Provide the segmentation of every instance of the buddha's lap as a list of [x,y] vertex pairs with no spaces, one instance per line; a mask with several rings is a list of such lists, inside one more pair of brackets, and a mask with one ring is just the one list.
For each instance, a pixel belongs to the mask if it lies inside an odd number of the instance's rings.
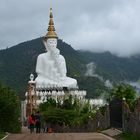
[[76,85],[77,84],[77,80],[74,79],[69,77],[65,77],[63,80],[59,80],[55,81],[57,80],[52,80],[47,78],[43,78],[38,76],[35,81],[36,81],[37,85],[40,84],[38,85],[42,85],[46,84],[44,85],[49,84],[57,84],[66,85],[64,86],[69,85],[74,85],[72,84]]

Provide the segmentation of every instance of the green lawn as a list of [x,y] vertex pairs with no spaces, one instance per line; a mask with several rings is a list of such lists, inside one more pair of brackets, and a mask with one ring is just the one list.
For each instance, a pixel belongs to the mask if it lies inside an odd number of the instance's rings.
[[5,133],[4,132],[0,132],[0,139],[4,137],[5,135]]

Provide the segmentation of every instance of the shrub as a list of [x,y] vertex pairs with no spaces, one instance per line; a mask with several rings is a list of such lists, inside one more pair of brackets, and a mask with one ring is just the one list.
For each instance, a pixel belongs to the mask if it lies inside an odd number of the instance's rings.
[[20,101],[18,97],[15,93],[14,91],[9,88],[5,87],[1,85],[0,86],[0,130],[1,130],[5,132],[11,132],[13,133],[20,132],[21,128],[21,126],[18,119],[19,119],[20,115]]

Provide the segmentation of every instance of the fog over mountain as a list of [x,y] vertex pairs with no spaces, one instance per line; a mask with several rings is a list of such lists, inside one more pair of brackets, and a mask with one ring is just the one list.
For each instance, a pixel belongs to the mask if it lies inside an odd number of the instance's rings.
[[87,69],[85,73],[85,76],[96,77],[102,81],[103,81],[103,77],[98,75],[96,72],[96,64],[93,62],[91,62],[87,64],[86,67]]
[[[95,52],[99,52],[108,51],[119,56],[129,56],[140,53],[140,7],[139,9],[140,1],[138,0],[87,0],[56,0],[52,0],[52,4],[54,16],[55,25],[58,35],[66,42],[72,45],[76,49],[80,49],[89,50]],[[48,24],[48,17],[49,13],[50,1],[42,0],[38,1],[30,0],[18,1],[20,0],[1,0],[0,5],[0,47],[1,49],[12,46],[21,42],[43,36],[46,32]]]

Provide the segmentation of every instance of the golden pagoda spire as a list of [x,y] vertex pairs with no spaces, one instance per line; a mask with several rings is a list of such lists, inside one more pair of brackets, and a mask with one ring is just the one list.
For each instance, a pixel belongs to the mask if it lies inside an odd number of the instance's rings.
[[56,32],[55,34],[55,29],[54,25],[53,18],[52,8],[50,8],[50,18],[49,22],[48,31],[46,35],[44,36],[44,40],[47,40],[49,38],[58,38]]

